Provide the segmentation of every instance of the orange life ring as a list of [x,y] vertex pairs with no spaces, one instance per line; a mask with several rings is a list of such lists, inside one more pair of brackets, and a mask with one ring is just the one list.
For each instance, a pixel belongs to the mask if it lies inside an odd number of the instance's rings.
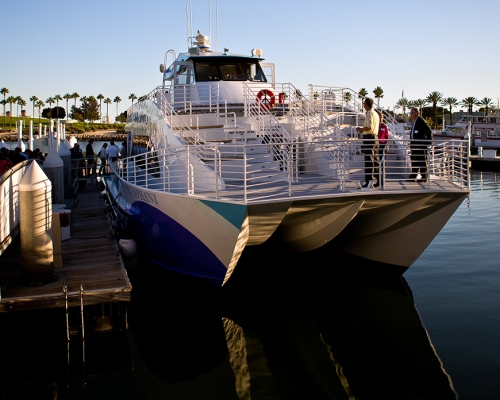
[[272,109],[273,108],[276,101],[275,96],[273,92],[267,89],[263,89],[258,92],[257,96],[257,100],[260,104],[261,108],[268,110]]

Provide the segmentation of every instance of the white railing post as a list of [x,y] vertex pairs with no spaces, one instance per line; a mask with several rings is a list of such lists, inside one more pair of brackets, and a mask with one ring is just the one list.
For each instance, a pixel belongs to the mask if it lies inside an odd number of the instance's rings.
[[165,149],[163,150],[162,161],[162,170],[161,172],[163,176],[163,190],[166,191],[166,173],[168,170],[168,168],[166,164],[166,158]]
[[148,188],[148,184],[149,166],[149,157],[151,154],[149,151],[148,153],[144,153],[145,163],[145,187]]
[[244,172],[243,176],[244,194],[244,202],[247,203],[247,161],[246,146],[244,146],[243,149],[243,168]]
[[215,158],[214,162],[215,174],[215,198],[218,199],[219,197],[219,176],[222,177],[222,162],[219,149],[216,146],[215,151]]

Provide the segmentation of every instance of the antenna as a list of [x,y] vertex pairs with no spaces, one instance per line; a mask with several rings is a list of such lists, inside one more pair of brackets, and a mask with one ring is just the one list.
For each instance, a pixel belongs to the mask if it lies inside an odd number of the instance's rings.
[[217,53],[218,49],[218,5],[216,5],[216,46],[215,50]]
[[212,34],[211,17],[212,1],[210,0],[209,5],[209,35],[210,41],[212,38]]
[[188,18],[189,12],[189,7],[187,3],[186,5],[186,18],[187,40],[187,49],[189,50],[190,45],[189,40],[189,16]]
[[190,9],[190,35],[191,39],[193,37],[192,18],[193,14],[192,7],[192,2],[191,0]]

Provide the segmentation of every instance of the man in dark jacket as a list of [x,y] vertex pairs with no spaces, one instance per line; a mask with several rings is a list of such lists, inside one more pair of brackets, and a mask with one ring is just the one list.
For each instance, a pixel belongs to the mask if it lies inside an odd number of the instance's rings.
[[93,143],[94,141],[91,137],[88,142],[86,149],[85,157],[87,162],[87,166],[86,175],[87,177],[95,175],[94,174],[94,164],[95,160],[94,159],[95,157],[93,147]]
[[73,147],[73,148],[70,149],[72,165],[72,174],[73,178],[77,177],[77,175],[79,179],[83,177],[83,153],[78,143],[75,143]]
[[428,147],[431,143],[432,137],[432,131],[423,118],[419,116],[419,112],[417,108],[412,108],[410,112],[413,122],[410,134],[411,142],[410,144],[411,154],[412,172],[409,179],[415,180],[420,171],[421,177],[421,181],[426,181],[428,178],[428,165],[427,161],[428,151]]

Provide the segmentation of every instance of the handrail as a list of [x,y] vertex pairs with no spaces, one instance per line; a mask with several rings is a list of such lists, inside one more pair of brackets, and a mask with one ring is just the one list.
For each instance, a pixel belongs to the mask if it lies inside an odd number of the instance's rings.
[[[278,150],[273,151],[268,143],[251,147],[261,149],[255,153],[248,153],[245,146],[234,144],[191,145],[157,150],[128,158],[111,166],[120,177],[146,189],[211,199],[226,199],[248,203],[261,200],[267,197],[290,198],[301,196],[305,187],[329,186],[328,195],[355,190],[355,181],[364,181],[364,156],[360,151],[362,139],[330,139],[321,141],[293,141],[286,145],[278,144],[286,156],[277,159]],[[458,190],[468,187],[468,140],[437,140],[432,142],[420,141],[421,147],[425,151],[430,179],[427,183],[415,182],[416,186],[409,186],[413,190],[429,189],[434,185],[440,186],[446,181]],[[412,185],[406,182],[412,172],[410,157],[398,161],[399,154],[389,153],[381,156],[378,173],[384,175],[382,190],[400,190],[401,184]],[[241,157],[224,156],[242,150]],[[391,140],[390,147],[396,146],[396,141]]]
[[17,234],[20,221],[19,198],[18,186],[26,171],[33,161],[33,158],[16,164],[6,171],[0,176],[0,204],[1,210],[0,214],[2,217],[0,220],[0,255],[2,254]]
[[[359,113],[365,113],[364,109],[362,105],[362,100],[368,96],[362,96],[356,91],[350,88],[329,86],[309,85],[309,101],[313,99],[314,103],[319,105],[323,110],[331,110],[333,114],[342,117],[351,114],[355,115]],[[376,104],[373,105],[375,109],[382,112],[387,125],[391,125],[391,133],[398,138],[407,138],[404,133],[404,124],[398,122],[394,116]]]

